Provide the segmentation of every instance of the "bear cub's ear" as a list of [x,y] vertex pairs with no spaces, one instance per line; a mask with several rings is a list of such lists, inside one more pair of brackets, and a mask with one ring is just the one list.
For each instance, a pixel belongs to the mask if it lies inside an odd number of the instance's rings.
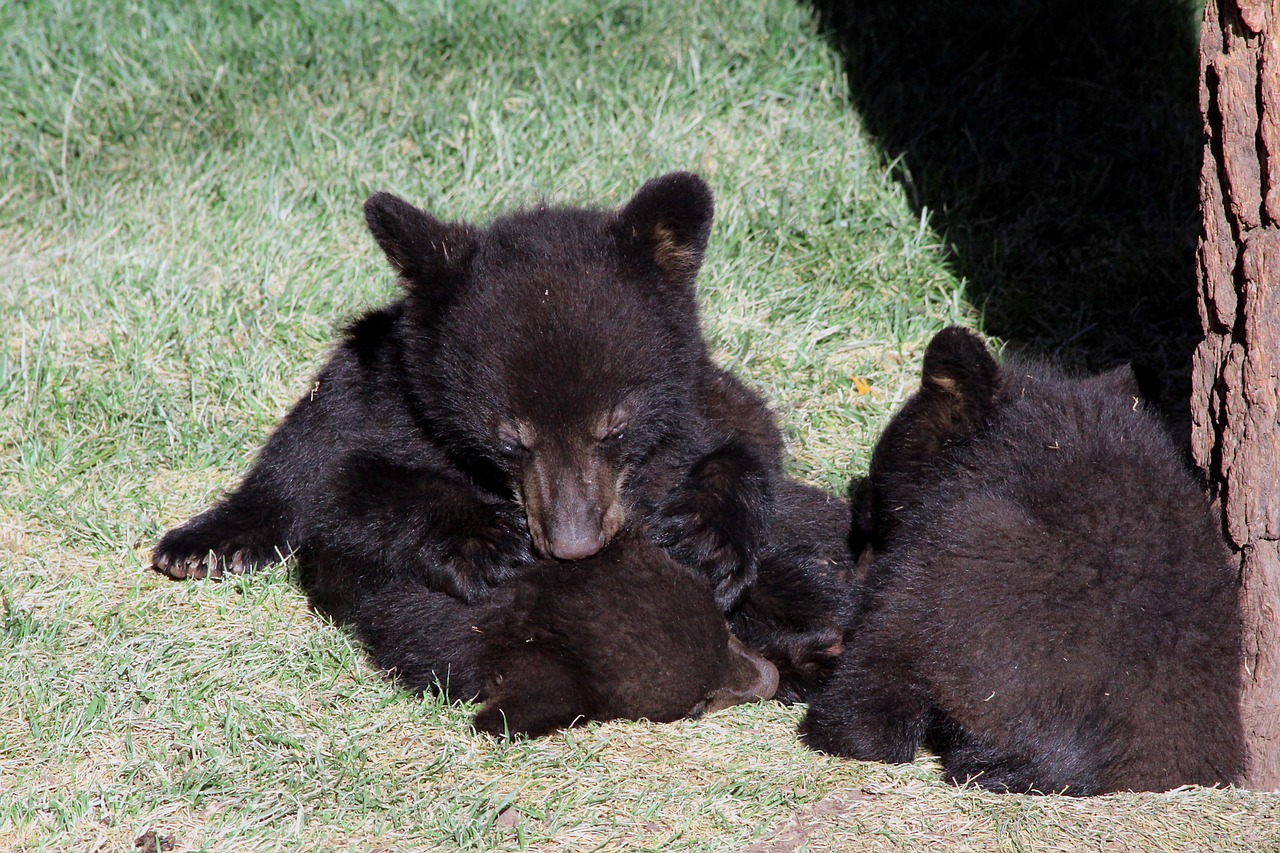
[[945,428],[957,432],[955,438],[973,431],[991,413],[999,381],[999,367],[981,339],[972,332],[957,326],[951,326],[941,331],[930,341],[923,358],[920,395],[933,401],[931,408],[936,410],[936,417]]
[[994,395],[997,383],[998,366],[981,339],[973,332],[957,326],[950,326],[937,333],[926,348],[922,370],[922,386],[931,391],[964,398],[989,399]]
[[1158,399],[1160,394],[1160,378],[1153,370],[1129,364],[1125,364],[1095,376],[1087,380],[1099,388],[1118,395],[1130,397],[1140,401]]
[[645,249],[669,279],[681,280],[693,277],[699,269],[707,245],[714,208],[713,196],[709,187],[700,177],[688,172],[674,172],[648,181],[636,193],[617,213],[617,225],[623,239],[633,241]]
[[379,192],[370,196],[363,206],[368,228],[405,284],[435,285],[441,276],[460,269],[470,254],[474,241],[470,228],[464,224],[445,223],[391,193]]
[[516,736],[539,737],[597,716],[569,663],[554,652],[532,643],[509,650],[499,661],[496,676],[483,691],[485,705],[475,716],[473,724],[478,731],[501,737]]

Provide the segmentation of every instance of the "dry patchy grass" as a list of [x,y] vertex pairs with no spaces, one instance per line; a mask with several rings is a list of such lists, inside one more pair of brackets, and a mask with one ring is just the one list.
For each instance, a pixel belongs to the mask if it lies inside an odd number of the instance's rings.
[[337,324],[395,290],[359,220],[359,201],[375,187],[396,190],[449,218],[486,219],[505,207],[537,200],[615,204],[664,169],[698,168],[717,190],[718,214],[702,282],[706,324],[716,354],[774,400],[799,476],[838,492],[864,467],[876,432],[913,383],[924,341],[948,322],[981,323],[930,216],[917,212],[850,104],[840,64],[803,8],[778,0],[697,3],[277,2],[37,1],[0,5],[0,421],[0,849],[18,850],[772,850],[1253,850],[1278,849],[1275,796],[1235,791],[1189,791],[1087,800],[994,796],[943,784],[930,758],[902,768],[842,761],[808,752],[793,734],[802,710],[768,703],[668,726],[597,724],[539,741],[504,744],[469,730],[469,708],[404,694],[370,668],[348,635],[310,612],[285,567],[215,584],[168,582],[145,569],[155,538],[234,482],[271,425],[306,386]]

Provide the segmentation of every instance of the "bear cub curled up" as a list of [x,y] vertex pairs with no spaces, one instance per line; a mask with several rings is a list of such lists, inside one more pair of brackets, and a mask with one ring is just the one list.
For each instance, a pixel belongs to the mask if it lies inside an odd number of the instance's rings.
[[926,739],[938,748],[948,777],[994,790],[1088,795],[1121,790],[1164,790],[1187,784],[1216,785],[1238,782],[1246,764],[1239,706],[1241,632],[1236,573],[1205,496],[1155,417],[1141,407],[1130,370],[1073,379],[1045,366],[1011,358],[1000,367],[974,334],[955,327],[939,332],[925,352],[921,387],[893,419],[874,450],[863,518],[873,555],[866,597],[831,681],[812,703],[801,732],[810,747],[852,758],[908,763]]
[[477,729],[496,735],[540,736],[587,720],[638,719],[667,722],[773,696],[779,680],[775,666],[732,636],[715,604],[710,584],[641,538],[623,533],[597,554],[567,569],[553,561],[543,561],[475,606],[411,580],[396,580],[365,601],[355,620],[375,663],[388,669],[406,688],[439,691],[451,699],[477,699],[485,704],[473,721]]

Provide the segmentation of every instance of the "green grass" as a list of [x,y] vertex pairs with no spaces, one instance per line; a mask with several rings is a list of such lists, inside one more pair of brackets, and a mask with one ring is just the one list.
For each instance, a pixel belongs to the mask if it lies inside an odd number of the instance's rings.
[[947,322],[979,323],[948,243],[919,212],[859,120],[842,67],[806,9],[780,0],[514,3],[70,2],[34,0],[0,5],[0,630],[0,849],[127,850],[147,831],[176,850],[607,849],[921,849],[1260,849],[1280,843],[1274,796],[1201,790],[1077,801],[993,796],[943,785],[930,759],[901,768],[839,761],[807,752],[793,736],[801,711],[767,704],[668,726],[600,724],[541,741],[505,745],[469,732],[468,709],[403,694],[372,670],[347,634],[311,614],[284,568],[218,584],[171,584],[144,568],[154,539],[234,483],[274,422],[307,387],[337,325],[394,294],[392,277],[362,225],[360,202],[373,189],[395,190],[446,218],[483,219],[536,200],[615,205],[651,176],[679,167],[700,171],[717,191],[718,213],[702,282],[706,329],[718,356],[773,399],[801,477],[837,491],[864,469],[876,431],[913,384],[924,342]]

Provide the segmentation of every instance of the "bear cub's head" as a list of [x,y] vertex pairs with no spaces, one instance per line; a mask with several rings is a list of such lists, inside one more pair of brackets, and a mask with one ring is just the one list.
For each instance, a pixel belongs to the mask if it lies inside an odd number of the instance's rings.
[[[1065,430],[1068,412],[1108,411],[1118,403],[1136,409],[1141,393],[1134,371],[1128,364],[1093,377],[1070,377],[1046,366],[1012,356],[1002,365],[996,361],[978,334],[956,326],[943,329],[930,341],[924,354],[920,386],[888,424],[873,451],[868,482],[851,488],[860,519],[854,539],[864,535],[870,554],[883,549],[898,533],[903,519],[915,515],[921,502],[929,501],[940,483],[961,476],[954,468],[957,452],[971,442],[984,440],[984,434],[996,416],[1025,421],[1030,427],[1053,423]],[[1120,421],[1113,428],[1119,436]]]
[[398,334],[409,394],[447,452],[496,471],[525,507],[534,548],[542,555],[564,560],[584,559],[600,551],[627,523],[629,475],[638,460],[685,456],[707,431],[697,403],[698,375],[706,359],[693,286],[706,248],[713,211],[712,193],[700,177],[676,172],[650,181],[618,210],[538,207],[501,217],[485,228],[441,221],[392,194],[376,193],[364,204],[368,227],[399,275],[405,296]]
[[780,674],[773,663],[738,640],[727,627],[707,579],[676,562],[641,533],[623,533],[593,557],[576,562],[569,571],[555,560],[541,560],[522,576],[473,605],[408,578],[399,579],[367,597],[354,621],[377,667],[391,671],[407,689],[437,691],[452,700],[478,700],[484,704],[474,720],[477,730],[499,735],[539,736],[590,720],[641,719],[665,723],[775,696]]

